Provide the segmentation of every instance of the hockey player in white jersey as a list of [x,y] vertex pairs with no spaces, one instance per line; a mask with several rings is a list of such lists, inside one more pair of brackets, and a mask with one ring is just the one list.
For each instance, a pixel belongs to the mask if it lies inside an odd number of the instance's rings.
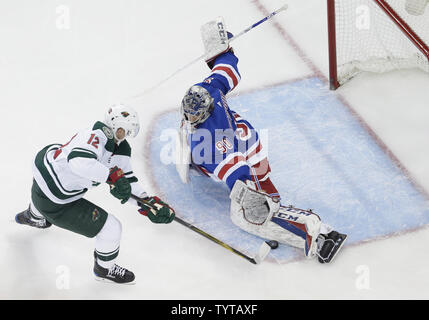
[[[40,228],[47,228],[53,225],[91,238],[95,236],[94,265],[93,270],[97,280],[103,280],[126,284],[134,283],[135,277],[133,272],[119,266],[115,262],[119,252],[122,228],[119,220],[113,215],[108,213],[100,207],[83,198],[88,189],[107,182],[110,187],[111,194],[123,203],[138,205],[138,211],[155,223],[170,223],[175,217],[174,211],[157,197],[149,197],[133,172],[131,164],[131,148],[126,138],[133,138],[137,136],[140,127],[137,113],[133,108],[122,105],[115,105],[107,111],[103,122],[97,122],[90,128],[78,131],[69,142],[63,145],[53,144],[42,149],[36,156],[33,163],[33,183],[29,208],[15,216],[18,223]],[[131,194],[149,202],[149,207],[131,198]]]
[[[333,259],[343,244],[347,236],[335,231],[329,226],[321,222],[320,217],[310,210],[304,210],[280,204],[280,196],[270,177],[270,168],[266,151],[262,145],[257,132],[248,121],[229,108],[225,96],[236,87],[241,78],[237,65],[238,60],[229,44],[223,52],[214,52],[206,61],[211,71],[210,75],[201,82],[194,85],[186,92],[181,105],[182,120],[179,138],[177,168],[182,181],[186,183],[189,179],[189,167],[215,180],[225,182],[229,187],[231,200],[230,213],[232,222],[244,230],[269,240],[273,240],[303,249],[306,256],[310,258],[317,257],[320,263],[328,263]],[[203,40],[208,52],[213,48],[220,48],[228,39],[222,35],[223,20],[212,23],[214,30],[210,31],[210,25],[206,28],[208,36],[203,33]]]

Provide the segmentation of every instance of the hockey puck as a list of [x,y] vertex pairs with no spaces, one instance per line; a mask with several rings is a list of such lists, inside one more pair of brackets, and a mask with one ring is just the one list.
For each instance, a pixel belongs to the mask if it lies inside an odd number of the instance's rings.
[[270,247],[272,249],[276,249],[278,246],[279,245],[277,241],[273,240],[269,240],[271,241],[266,241],[266,242]]

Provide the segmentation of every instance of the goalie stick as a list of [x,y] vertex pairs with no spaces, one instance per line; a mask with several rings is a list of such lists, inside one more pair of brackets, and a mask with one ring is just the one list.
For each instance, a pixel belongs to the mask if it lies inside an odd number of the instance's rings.
[[[138,98],[146,93],[151,91],[160,86],[167,81],[173,77],[177,74],[205,57],[208,53],[204,53],[204,54],[195,59],[179,69],[166,78],[162,80],[154,86],[148,89],[147,89],[141,93],[134,96],[131,98]],[[228,40],[231,42],[264,22],[270,19],[275,15],[281,12],[281,11],[285,11],[288,7],[289,6],[285,3],[282,7],[276,10],[257,22],[253,24]]]
[[[251,257],[230,246],[213,236],[200,229],[178,217],[177,218],[177,214],[173,220],[197,233],[214,242],[228,250],[245,259],[254,264],[260,264],[266,257],[270,251],[272,247],[272,242],[263,242],[258,251],[255,257]],[[134,195],[131,195],[131,197],[138,202],[143,203],[147,206],[151,207],[153,209],[157,210],[157,208],[146,200],[145,200]]]

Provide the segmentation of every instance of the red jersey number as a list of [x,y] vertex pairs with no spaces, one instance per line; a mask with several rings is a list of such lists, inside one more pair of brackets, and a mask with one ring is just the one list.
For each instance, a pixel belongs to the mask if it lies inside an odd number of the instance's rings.
[[95,134],[91,134],[91,136],[87,143],[91,145],[97,149],[98,149],[99,139]]

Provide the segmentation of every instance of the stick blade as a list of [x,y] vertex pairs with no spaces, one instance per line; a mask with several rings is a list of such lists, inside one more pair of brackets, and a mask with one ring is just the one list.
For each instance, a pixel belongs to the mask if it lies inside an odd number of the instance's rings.
[[288,4],[284,4],[279,10],[279,11],[283,11],[287,9],[288,9]]
[[254,260],[256,264],[260,264],[267,256],[271,250],[271,247],[265,242],[264,241],[259,250],[257,254],[254,258]]

